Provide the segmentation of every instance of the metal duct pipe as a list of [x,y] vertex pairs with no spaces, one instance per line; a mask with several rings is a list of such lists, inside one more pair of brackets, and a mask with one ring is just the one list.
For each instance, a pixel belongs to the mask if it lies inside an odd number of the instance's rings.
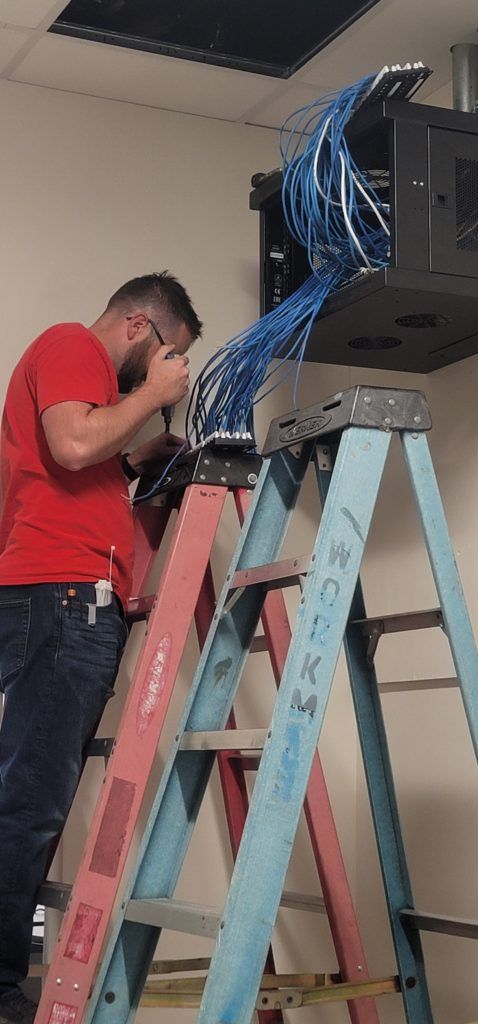
[[478,44],[463,44],[451,46],[453,70],[453,108],[459,110],[474,113],[478,113]]

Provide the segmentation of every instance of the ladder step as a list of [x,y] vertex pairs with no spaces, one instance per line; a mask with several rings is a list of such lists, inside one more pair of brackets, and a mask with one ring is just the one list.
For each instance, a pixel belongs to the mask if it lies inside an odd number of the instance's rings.
[[115,741],[114,737],[95,737],[90,740],[86,747],[86,751],[85,752],[87,757],[102,757],[107,759],[111,754]]
[[195,751],[200,750],[204,751],[211,750],[233,750],[262,751],[267,735],[267,729],[251,729],[247,730],[232,730],[210,731],[203,732],[189,731],[184,732],[180,745],[181,750]]
[[455,688],[459,685],[457,677],[452,677],[448,678],[436,678],[385,682],[379,683],[379,688],[380,692],[393,692],[436,689],[447,688]]
[[67,906],[72,888],[70,884],[52,881],[45,881],[39,888],[37,899],[38,904],[52,909],[56,909],[64,912]]
[[231,752],[231,760],[237,762],[243,772],[250,771],[257,772],[261,760],[262,752],[258,751],[256,752],[246,753],[243,751]]
[[426,610],[400,613],[370,618],[355,620],[353,624],[360,626],[362,633],[367,636],[379,634],[400,632],[444,626],[443,616],[440,608]]
[[268,651],[268,644],[265,635],[254,636],[250,649],[250,653],[259,653]]
[[167,899],[141,899],[130,901],[125,914],[126,920],[194,935],[212,938],[216,937],[221,921],[221,915],[217,909],[179,900]]
[[325,914],[326,908],[324,899],[320,896],[302,894],[289,891],[284,891],[281,901],[281,906],[285,908],[292,909],[301,910],[309,912]]
[[478,921],[474,920],[458,918],[451,918],[441,915],[431,914],[414,909],[406,909],[401,911],[400,916],[406,919],[413,928],[420,930],[436,932],[468,938],[478,939]]
[[[124,915],[128,921],[204,937],[215,938],[221,924],[222,914],[218,909],[181,900],[163,898],[165,899],[131,899]],[[317,913],[325,913],[325,904],[322,897],[284,891],[281,901],[281,907]]]
[[[146,620],[150,613],[155,599],[155,595],[149,595],[143,597],[130,599],[127,612],[127,620],[130,625],[136,622]],[[251,653],[268,652],[268,647],[266,637],[262,634],[253,638],[250,650]]]
[[281,589],[287,586],[300,585],[300,577],[306,575],[310,568],[311,560],[315,556],[308,555],[256,566],[236,571],[229,586],[231,591],[262,583],[267,585],[267,589]]
[[128,603],[127,613],[126,617],[129,624],[132,624],[138,621],[145,621],[151,612],[156,596],[153,594],[130,599]]

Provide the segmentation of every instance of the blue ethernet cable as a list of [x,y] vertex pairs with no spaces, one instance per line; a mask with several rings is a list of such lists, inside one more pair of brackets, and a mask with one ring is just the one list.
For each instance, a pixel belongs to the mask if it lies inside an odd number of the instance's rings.
[[[346,126],[355,107],[374,82],[376,75],[370,75],[339,91],[328,93],[291,114],[280,129],[279,141],[283,170],[282,203],[287,227],[290,233],[307,251],[311,274],[299,288],[278,306],[242,331],[219,349],[208,361],[195,382],[187,411],[186,428],[188,442],[199,444],[216,432],[253,433],[253,407],[294,372],[294,403],[297,407],[300,371],[312,326],[328,296],[361,274],[379,269],[389,263],[389,210],[350,153],[345,136]],[[176,455],[164,471],[163,477],[170,471]]]

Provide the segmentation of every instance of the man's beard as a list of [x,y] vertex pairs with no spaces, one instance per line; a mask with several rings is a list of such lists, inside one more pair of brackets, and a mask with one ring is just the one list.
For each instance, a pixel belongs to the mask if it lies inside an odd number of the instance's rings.
[[148,358],[153,339],[148,338],[143,341],[138,343],[130,350],[125,359],[117,374],[119,392],[125,394],[130,392],[144,381],[146,377],[148,368]]

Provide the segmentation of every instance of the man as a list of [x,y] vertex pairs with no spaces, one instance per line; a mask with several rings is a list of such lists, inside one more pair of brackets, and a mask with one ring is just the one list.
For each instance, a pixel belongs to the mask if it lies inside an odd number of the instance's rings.
[[[120,453],[154,413],[185,398],[189,384],[187,350],[202,328],[184,287],[166,271],[134,279],[119,289],[90,329],[78,324],[61,324],[48,329],[28,348],[12,375],[7,394],[1,430],[1,472],[3,511],[0,527],[0,687],[5,699],[0,734],[0,1024],[25,1024],[34,1020],[35,1007],[17,987],[27,974],[36,892],[43,878],[53,838],[61,831],[79,781],[84,750],[110,697],[127,633],[124,614],[130,593],[133,556],[133,522]],[[165,435],[128,455],[128,475],[138,473],[146,462],[168,454]]]

